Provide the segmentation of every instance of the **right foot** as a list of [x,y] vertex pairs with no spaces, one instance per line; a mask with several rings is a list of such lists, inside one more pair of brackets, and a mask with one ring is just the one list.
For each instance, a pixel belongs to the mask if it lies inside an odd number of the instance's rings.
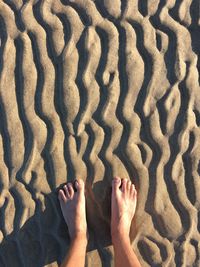
[[85,199],[85,195],[84,190],[85,192],[84,182],[80,179],[75,181],[74,185],[76,189],[76,192],[74,189],[72,183],[67,183],[69,184],[64,185],[63,189],[60,189],[59,192],[58,196],[63,216],[68,227],[70,238],[72,240],[78,238],[82,239],[87,240],[87,233],[86,212]]
[[111,222],[111,231],[112,239],[120,237],[121,238],[129,238],[131,223],[135,213],[137,200],[137,192],[134,185],[129,180],[116,177],[116,178],[113,179],[112,184],[112,189]]

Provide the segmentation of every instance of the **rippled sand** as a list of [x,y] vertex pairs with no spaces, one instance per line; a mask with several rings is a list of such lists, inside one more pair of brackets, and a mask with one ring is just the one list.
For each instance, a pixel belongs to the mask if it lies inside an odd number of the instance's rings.
[[32,267],[55,266],[59,265],[69,245],[69,239],[57,198],[57,190],[60,185],[79,177],[85,181],[90,239],[86,262],[86,266],[113,266],[113,250],[109,239],[111,178],[116,175],[129,178],[135,183],[139,191],[138,206],[132,232],[133,246],[143,266],[200,266],[200,192],[200,89],[199,82],[200,58],[200,5],[199,0],[136,1],[102,0],[46,0],[42,1],[0,0],[0,266],[14,267],[19,266]]

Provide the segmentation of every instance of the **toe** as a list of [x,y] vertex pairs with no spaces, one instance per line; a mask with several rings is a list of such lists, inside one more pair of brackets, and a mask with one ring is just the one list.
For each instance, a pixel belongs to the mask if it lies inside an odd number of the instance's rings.
[[128,180],[126,185],[126,189],[129,193],[131,190],[131,186],[132,184],[130,180]]
[[119,190],[119,188],[121,185],[121,179],[119,177],[115,177],[114,179],[113,177],[112,183],[112,187],[115,191],[118,190]]
[[72,183],[68,183],[67,186],[69,193],[70,198],[73,198],[74,194],[74,191]]
[[66,201],[67,200],[64,192],[61,188],[58,193],[58,197],[60,202],[62,201]]
[[81,179],[76,179],[74,183],[75,189],[76,187],[77,192],[84,192],[84,187],[85,185],[83,180]]
[[64,185],[63,189],[64,188],[66,198],[69,199],[70,197],[70,195],[67,185]]
[[132,184],[131,187],[130,191],[131,189],[131,195],[133,195],[133,196],[137,194],[137,192],[134,184]]
[[125,178],[122,178],[122,192],[125,192],[127,187],[127,182],[129,181]]

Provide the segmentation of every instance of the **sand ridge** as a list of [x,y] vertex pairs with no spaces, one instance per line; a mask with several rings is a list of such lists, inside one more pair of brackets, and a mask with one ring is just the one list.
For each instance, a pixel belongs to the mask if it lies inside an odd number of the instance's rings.
[[133,246],[143,266],[200,266],[199,240],[200,174],[200,129],[199,42],[200,30],[199,1],[195,0],[174,1],[101,0],[49,0],[37,1],[5,0],[0,2],[0,256],[0,266],[59,266],[69,244],[69,239],[57,198],[57,190],[60,185],[79,177],[85,181],[90,239],[86,262],[86,266],[113,266],[113,251],[110,241],[110,197],[112,177],[116,175],[129,178],[137,185],[139,195],[135,226],[133,230]]

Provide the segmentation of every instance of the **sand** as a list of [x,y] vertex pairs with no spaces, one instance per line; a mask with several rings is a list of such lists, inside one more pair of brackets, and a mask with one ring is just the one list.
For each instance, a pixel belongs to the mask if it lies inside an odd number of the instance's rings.
[[46,0],[42,1],[0,0],[0,266],[14,267],[21,266],[27,267],[59,266],[69,246],[69,236],[62,216],[57,197],[57,191],[59,186],[78,177],[83,179],[86,184],[87,214],[90,238],[86,260],[86,266],[113,266],[113,251],[110,238],[110,204],[111,182],[113,176],[127,177],[136,184],[138,191],[138,204],[131,234],[133,248],[143,266],[200,266],[200,135],[200,89],[199,82],[200,58],[200,5],[198,0],[176,0],[157,1],[129,0],[125,1],[113,0]]

